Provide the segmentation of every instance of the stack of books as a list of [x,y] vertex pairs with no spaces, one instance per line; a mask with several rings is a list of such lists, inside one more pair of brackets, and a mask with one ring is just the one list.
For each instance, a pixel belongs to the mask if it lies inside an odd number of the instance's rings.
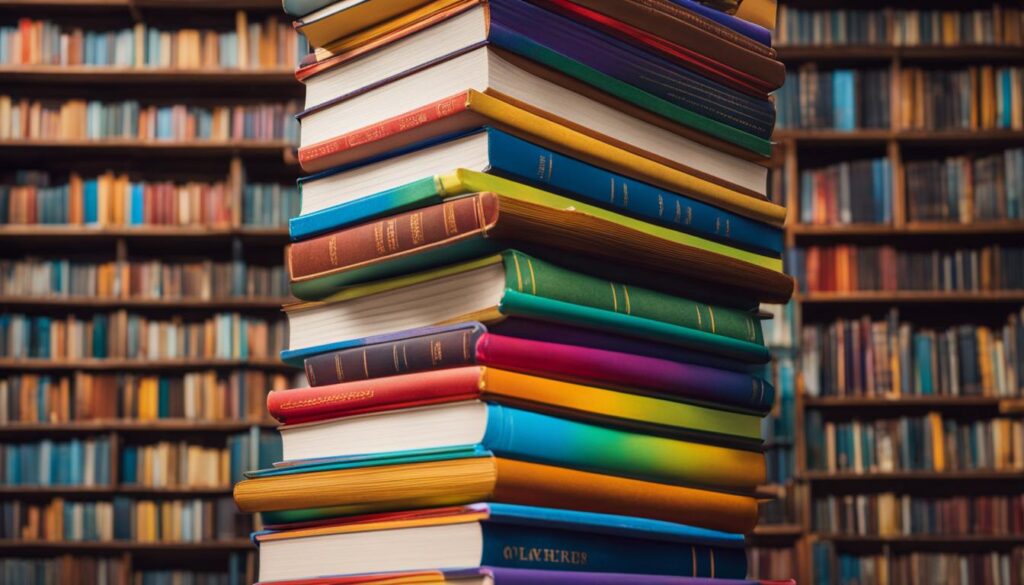
[[[774,112],[768,96],[785,78],[766,28],[691,0],[523,0],[347,1],[287,0],[285,5],[315,49],[297,72],[308,90],[301,125],[301,213],[291,221],[287,261],[293,294],[303,302],[285,307],[290,331],[284,361],[304,366],[309,387],[271,392],[267,407],[282,425],[283,461],[235,485],[234,498],[243,511],[260,513],[266,529],[256,534],[261,583],[611,583],[734,584],[748,575],[743,536],[757,523],[756,487],[766,479],[760,420],[773,404],[759,302],[785,303],[794,288],[781,263],[785,211],[765,196]],[[772,13],[748,0],[739,14]]]

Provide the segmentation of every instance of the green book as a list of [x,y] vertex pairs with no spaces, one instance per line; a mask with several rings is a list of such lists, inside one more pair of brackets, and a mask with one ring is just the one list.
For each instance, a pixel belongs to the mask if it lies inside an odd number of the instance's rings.
[[513,316],[626,335],[675,345],[753,363],[764,363],[768,358],[758,317],[750,311],[702,303],[649,289],[631,286],[575,272],[512,249],[498,254],[450,266],[345,289],[321,301],[296,304],[285,308],[290,324],[290,348],[283,356],[286,360],[315,352],[315,347],[370,338],[421,327],[465,321],[495,323]]

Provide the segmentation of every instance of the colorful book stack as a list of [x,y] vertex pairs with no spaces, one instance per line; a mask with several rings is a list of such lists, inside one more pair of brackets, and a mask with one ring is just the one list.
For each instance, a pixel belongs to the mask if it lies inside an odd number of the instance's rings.
[[[269,411],[282,425],[283,461],[235,485],[234,498],[243,511],[260,513],[266,530],[257,533],[260,583],[625,583],[738,585],[748,575],[743,536],[757,523],[756,487],[766,479],[760,420],[773,404],[759,302],[785,303],[794,286],[781,264],[783,209],[765,196],[775,110],[767,97],[785,78],[766,27],[720,11],[739,3],[680,0],[343,0],[285,0],[285,7],[315,49],[296,73],[308,90],[301,125],[301,212],[291,223],[287,261],[292,292],[302,302],[285,307],[290,330],[284,361],[304,366],[309,387],[271,392]],[[773,13],[773,3],[746,0],[739,16]]]

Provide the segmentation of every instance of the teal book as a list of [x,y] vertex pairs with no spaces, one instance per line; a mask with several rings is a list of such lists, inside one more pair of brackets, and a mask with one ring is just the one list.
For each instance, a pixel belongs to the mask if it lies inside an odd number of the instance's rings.
[[670,344],[751,363],[765,363],[769,358],[759,319],[754,312],[703,303],[640,287],[636,287],[579,273],[511,249],[475,260],[349,288],[317,302],[298,303],[285,308],[290,328],[289,348],[281,357],[288,362],[311,348],[341,341],[377,336],[420,327],[471,320],[494,324],[512,316],[613,333]]

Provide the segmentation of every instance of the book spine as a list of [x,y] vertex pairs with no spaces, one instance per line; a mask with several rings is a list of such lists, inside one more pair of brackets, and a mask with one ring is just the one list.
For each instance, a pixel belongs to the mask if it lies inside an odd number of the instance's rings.
[[686,231],[735,244],[749,249],[777,254],[783,250],[782,230],[738,215],[688,197],[660,190],[653,186],[548,150],[500,131],[490,130],[488,135],[491,168],[500,174],[507,174],[527,182],[552,187],[555,191],[568,192],[581,199],[601,206],[625,210],[634,215]]
[[602,427],[489,403],[487,428],[481,445],[497,455],[551,465],[665,483],[679,483],[737,490],[749,490],[764,482],[766,475],[765,460],[762,453],[678,440]]
[[763,338],[760,322],[751,312],[700,303],[658,291],[621,284],[569,270],[515,251],[506,252],[506,280],[510,289],[526,294],[680,326],[761,345]]
[[468,236],[486,229],[497,217],[497,200],[493,195],[463,198],[346,229],[308,240],[291,244],[287,252],[289,271],[292,281],[308,279],[335,271],[352,268],[386,258],[404,255]]
[[476,398],[480,393],[480,370],[476,366],[442,370],[438,370],[324,386],[271,392],[267,400],[268,411],[277,420],[286,424],[293,424],[388,410]]
[[747,562],[742,548],[713,547],[666,541],[642,540],[624,536],[534,527],[491,521],[481,523],[485,538],[481,564],[511,568],[553,570],[572,572],[583,571],[606,573],[640,573],[694,577],[743,578],[746,574]]
[[479,334],[478,329],[470,328],[399,340],[394,342],[370,345],[317,355],[306,359],[304,365],[309,386],[323,386],[429,370],[441,369],[473,364],[476,360],[476,344]]
[[467,91],[403,114],[328,140],[300,148],[298,152],[299,161],[303,168],[308,171],[324,168],[330,164],[319,165],[318,161],[324,160],[333,155],[366,144],[379,141],[397,134],[408,131],[427,124],[433,123],[467,110],[469,106],[469,95]]

